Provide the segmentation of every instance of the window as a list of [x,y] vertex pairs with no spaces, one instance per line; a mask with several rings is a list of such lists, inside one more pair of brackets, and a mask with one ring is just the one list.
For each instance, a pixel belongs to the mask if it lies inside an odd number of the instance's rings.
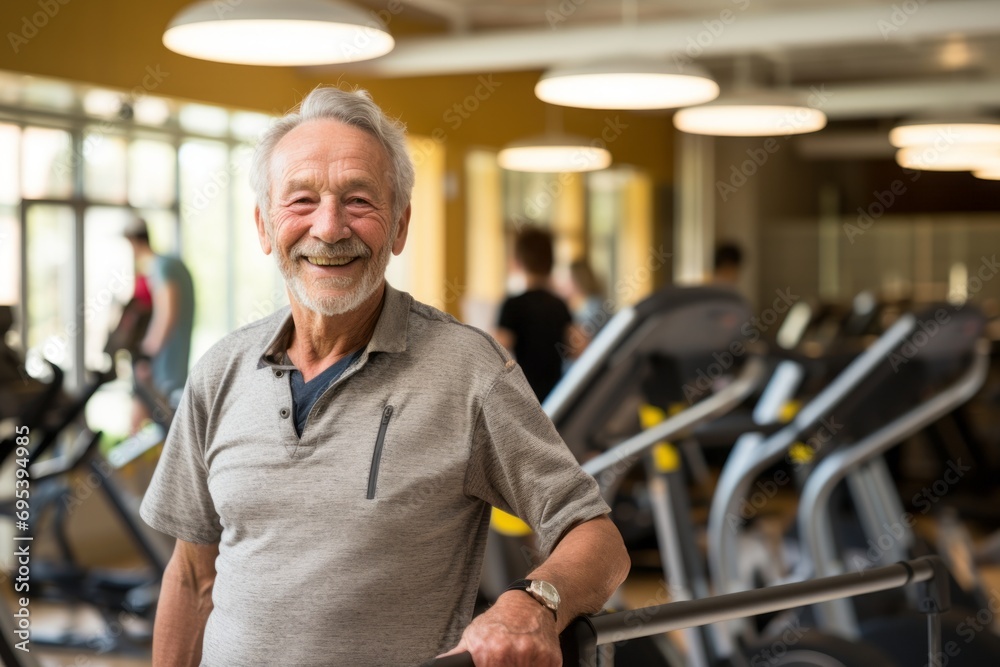
[[[181,256],[193,276],[196,299],[191,364],[229,331],[270,314],[288,302],[274,258],[262,253],[254,220],[254,200],[247,177],[251,146],[272,120],[269,115],[144,96],[133,101],[133,120],[107,120],[98,124],[85,110],[110,118],[111,102],[123,94],[57,81],[0,72],[0,96],[16,113],[0,116],[0,303],[19,303],[15,329],[37,367],[44,357],[63,367],[70,390],[85,382],[85,369],[103,368],[107,362],[103,352],[109,330],[116,324],[119,308],[134,294],[134,257],[121,229],[133,213],[146,219],[154,252]],[[413,219],[406,252],[390,264],[393,284],[443,308],[447,295],[444,284],[443,149],[438,148],[418,164]],[[128,376],[104,386],[87,406],[89,424],[113,437],[124,435],[131,391]],[[27,233],[21,240],[22,215]],[[22,240],[27,261],[21,264]],[[28,298],[20,303],[23,284]]]

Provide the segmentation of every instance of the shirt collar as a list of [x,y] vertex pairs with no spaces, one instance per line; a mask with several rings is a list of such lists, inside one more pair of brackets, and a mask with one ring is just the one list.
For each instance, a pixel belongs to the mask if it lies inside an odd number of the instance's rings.
[[[364,358],[374,352],[383,352],[398,353],[406,350],[406,343],[408,315],[412,297],[407,293],[397,290],[386,282],[381,311],[372,336],[365,349]],[[286,356],[294,325],[290,308],[279,320],[274,332],[264,347],[258,363],[258,369],[266,366],[276,368],[295,368]]]

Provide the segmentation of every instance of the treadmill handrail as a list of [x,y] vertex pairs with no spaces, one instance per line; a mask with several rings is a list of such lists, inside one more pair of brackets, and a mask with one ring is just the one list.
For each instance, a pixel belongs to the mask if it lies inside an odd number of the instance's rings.
[[557,384],[546,398],[542,406],[548,417],[554,422],[560,419],[563,413],[583,389],[589,379],[600,370],[600,364],[608,357],[615,352],[620,341],[631,333],[631,327],[637,314],[633,307],[625,307],[613,316],[584,350],[580,356],[569,368],[565,375]]
[[[813,575],[824,576],[835,571],[836,549],[827,510],[832,491],[851,471],[882,454],[971,399],[985,383],[990,363],[990,342],[983,338],[976,342],[973,359],[967,371],[956,381],[929,400],[918,405],[874,432],[852,444],[842,446],[819,463],[809,476],[802,491],[798,512],[798,525],[805,553],[801,563],[813,563]],[[858,635],[856,624],[829,609],[818,610],[820,621],[830,627],[835,623],[832,616],[847,624],[841,630],[852,635]],[[803,568],[797,573],[799,577],[808,576]]]
[[[683,601],[577,619],[590,626],[590,647],[646,637],[686,628],[700,626],[815,604],[821,602],[888,590],[925,582],[932,582],[922,594],[925,604],[922,609],[928,616],[928,651],[933,656],[940,645],[940,627],[935,621],[948,604],[947,582],[943,580],[944,565],[938,556],[927,556],[874,569],[862,577],[852,574],[834,576],[687,601]],[[430,667],[476,667],[470,653],[465,652],[433,660],[426,664]],[[582,658],[587,656],[586,646],[576,646],[574,653]],[[565,667],[588,663],[584,660],[575,663],[564,662]]]
[[843,400],[874,371],[881,365],[889,354],[906,340],[916,327],[917,321],[913,314],[904,314],[870,346],[859,355],[829,384],[798,412],[788,425],[755,445],[751,456],[730,457],[724,465],[709,513],[708,527],[709,563],[714,585],[719,592],[732,592],[735,582],[734,573],[739,572],[738,551],[733,544],[738,534],[727,527],[727,516],[739,516],[739,507],[750,486],[759,474],[779,461],[798,437]]
[[752,356],[747,361],[736,379],[718,392],[660,423],[629,438],[582,464],[583,471],[597,477],[607,470],[624,461],[629,461],[661,441],[672,438],[681,433],[731,410],[751,394],[764,380],[767,368],[764,360],[756,356]]

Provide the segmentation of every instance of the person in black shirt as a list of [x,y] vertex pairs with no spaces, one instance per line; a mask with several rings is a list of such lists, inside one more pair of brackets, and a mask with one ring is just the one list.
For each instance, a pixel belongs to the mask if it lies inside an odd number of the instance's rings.
[[500,343],[510,350],[521,367],[538,400],[542,402],[561,377],[564,355],[574,356],[568,344],[572,317],[564,301],[548,290],[553,262],[553,243],[551,234],[538,228],[530,227],[522,230],[516,238],[514,249],[514,263],[526,276],[526,290],[523,294],[507,298],[501,307],[498,326],[495,336]]

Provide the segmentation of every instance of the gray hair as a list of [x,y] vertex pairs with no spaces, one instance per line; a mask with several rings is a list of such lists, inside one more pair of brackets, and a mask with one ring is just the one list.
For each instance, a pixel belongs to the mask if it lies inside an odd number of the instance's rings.
[[299,107],[274,122],[261,137],[256,146],[250,166],[250,185],[256,196],[257,204],[265,220],[269,219],[271,179],[271,161],[275,147],[286,134],[306,121],[321,119],[332,119],[363,130],[375,137],[383,147],[389,159],[391,183],[393,193],[392,210],[394,224],[410,201],[415,177],[413,165],[407,150],[405,128],[402,123],[389,117],[373,101],[367,90],[346,91],[332,86],[318,86],[305,97]]

